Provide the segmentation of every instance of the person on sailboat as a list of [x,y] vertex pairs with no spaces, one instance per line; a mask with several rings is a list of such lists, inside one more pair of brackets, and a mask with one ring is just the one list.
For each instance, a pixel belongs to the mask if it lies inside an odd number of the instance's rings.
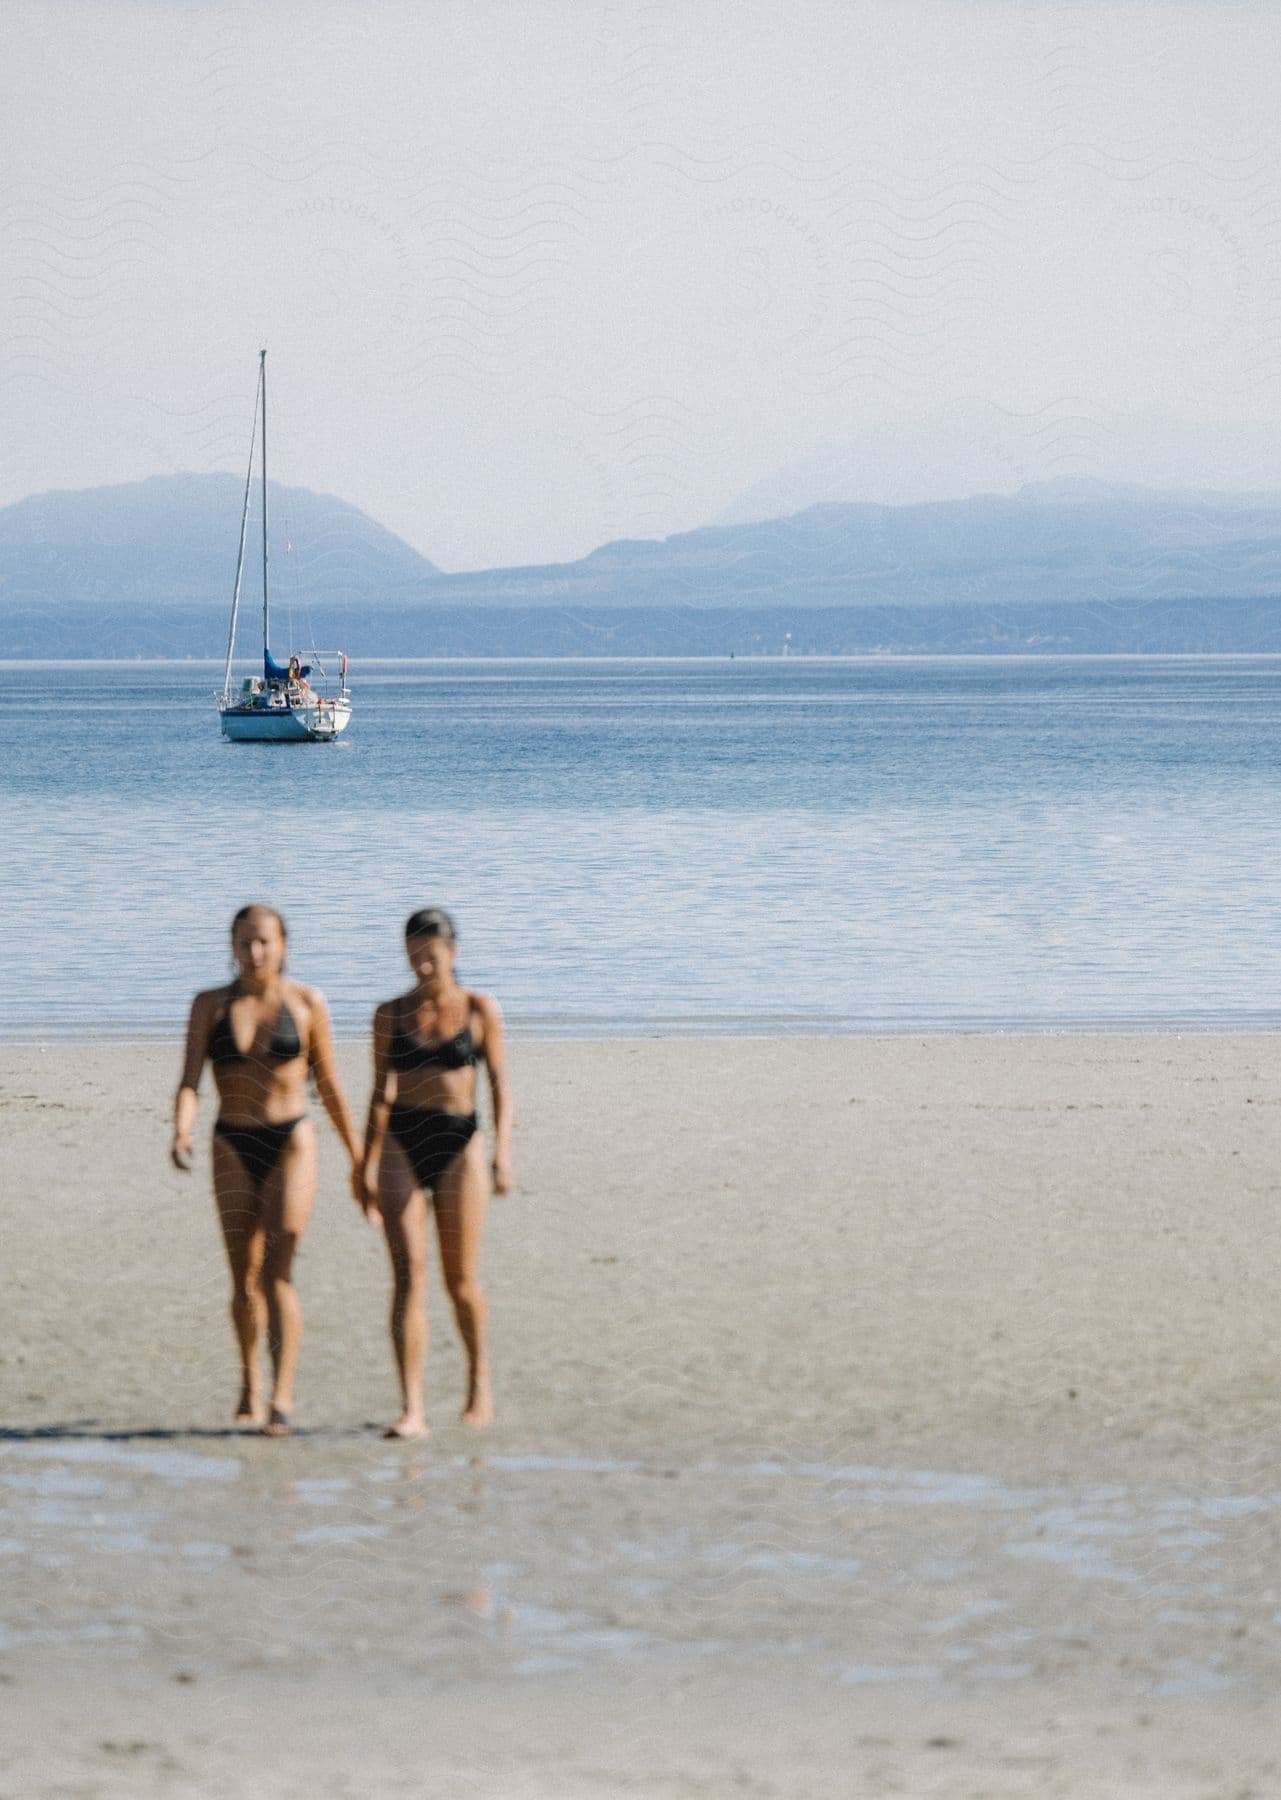
[[[490,1190],[503,1194],[511,1187],[512,1112],[500,1009],[493,997],[463,988],[455,978],[456,930],[448,913],[432,907],[413,913],[405,928],[406,953],[416,981],[410,991],[377,1007],[373,1020],[374,1081],[365,1139],[364,1203],[383,1219],[393,1273],[391,1334],[403,1399],[402,1415],[384,1435],[410,1439],[427,1433],[422,1374],[426,1348],[427,1213],[430,1194],[444,1279],[468,1359],[468,1386],[462,1421],[477,1428],[492,1423],[494,1409],[486,1341],[486,1302],[477,1274],[482,1229]],[[490,1167],[475,1111],[478,1065],[484,1062],[492,1095],[495,1147]]]
[[[176,1102],[171,1158],[177,1168],[189,1171],[201,1073],[210,1061],[220,1104],[213,1137],[213,1187],[232,1278],[231,1314],[241,1357],[242,1382],[235,1420],[272,1436],[288,1435],[302,1322],[301,1308],[292,1280],[292,1262],[312,1209],[316,1182],[316,1132],[305,1108],[306,1078],[312,1073],[320,1098],[351,1159],[353,1191],[363,1207],[362,1148],[337,1074],[326,1002],[320,992],[285,977],[287,929],[277,910],[259,903],[241,908],[231,923],[231,949],[239,973],[230,984],[198,993],[192,1005]],[[264,1321],[274,1378],[269,1406],[264,1410],[259,1350]]]

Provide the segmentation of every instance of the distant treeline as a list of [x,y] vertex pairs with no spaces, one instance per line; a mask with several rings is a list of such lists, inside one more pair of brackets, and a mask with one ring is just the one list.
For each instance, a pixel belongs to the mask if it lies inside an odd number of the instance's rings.
[[[313,642],[347,650],[352,657],[682,656],[776,654],[952,654],[1281,653],[1281,601],[1278,597],[1008,605],[769,607],[436,607],[428,604],[367,606],[355,614],[349,609],[308,608]],[[0,606],[0,658],[15,659],[219,657],[225,646],[223,619],[192,607],[114,608],[98,603],[29,608]],[[278,654],[307,644],[287,644],[284,619],[272,645]],[[243,658],[252,644],[253,622],[249,620],[239,647]]]

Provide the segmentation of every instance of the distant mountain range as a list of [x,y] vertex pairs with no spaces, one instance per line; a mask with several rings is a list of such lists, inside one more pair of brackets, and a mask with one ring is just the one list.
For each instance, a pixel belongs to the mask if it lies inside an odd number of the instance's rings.
[[[243,478],[227,474],[178,474],[118,486],[40,494],[0,510],[0,608],[96,601],[115,606],[189,605],[229,610],[244,492]],[[273,591],[285,602],[295,596],[326,603],[388,600],[438,574],[434,565],[358,509],[334,497],[269,482],[269,566]],[[256,486],[252,494],[254,510],[246,549],[245,594],[260,591],[261,521]]]
[[[575,563],[447,575],[352,506],[302,489],[272,489],[272,595],[320,640],[337,634],[355,655],[688,654],[792,650],[1270,650],[1281,648],[1281,495],[1152,490],[1130,484],[1062,481],[1027,485],[1012,495],[900,506],[824,503],[784,518],[704,528],[659,541],[625,540],[605,545]],[[45,494],[0,511],[0,656],[217,655],[225,631],[243,486],[233,475],[185,475],[84,492]],[[257,553],[251,538],[244,590],[250,607],[257,587]]]
[[1193,597],[1281,595],[1281,496],[1151,491],[1136,485],[1062,481],[1027,485],[1011,496],[979,495],[965,500],[892,506],[839,503],[817,505],[784,518],[702,528],[658,541],[621,541],[602,546],[577,563],[437,577],[430,585],[430,600],[468,605],[540,604],[746,606],[966,606],[978,603],[1069,604]]

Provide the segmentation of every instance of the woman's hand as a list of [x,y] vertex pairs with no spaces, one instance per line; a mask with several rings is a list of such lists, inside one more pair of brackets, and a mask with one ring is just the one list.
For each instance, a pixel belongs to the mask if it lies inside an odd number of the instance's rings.
[[496,1194],[503,1195],[509,1192],[513,1184],[510,1156],[504,1152],[499,1152],[494,1156],[492,1164],[493,1187]]
[[192,1167],[192,1141],[189,1135],[174,1134],[170,1153],[172,1165],[183,1173],[190,1172]]
[[353,1162],[351,1182],[353,1196],[371,1225],[382,1226],[382,1216],[378,1201],[377,1174],[359,1162]]

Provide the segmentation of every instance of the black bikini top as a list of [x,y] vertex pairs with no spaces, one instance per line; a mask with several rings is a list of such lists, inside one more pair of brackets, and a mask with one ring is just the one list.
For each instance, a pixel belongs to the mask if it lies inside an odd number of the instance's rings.
[[[296,1022],[286,1003],[282,1000],[267,1044],[258,1054],[266,1059],[284,1063],[302,1055],[302,1045]],[[208,1056],[212,1063],[246,1062],[254,1055],[257,1036],[248,1053],[241,1051],[236,1042],[229,1015],[230,1000],[235,998],[238,990],[233,988],[232,993],[211,1032],[208,1047]]]
[[476,1065],[479,1060],[469,1022],[453,1037],[426,1045],[400,1023],[391,1041],[389,1056],[391,1066],[398,1071],[407,1072],[426,1068],[457,1069]]

